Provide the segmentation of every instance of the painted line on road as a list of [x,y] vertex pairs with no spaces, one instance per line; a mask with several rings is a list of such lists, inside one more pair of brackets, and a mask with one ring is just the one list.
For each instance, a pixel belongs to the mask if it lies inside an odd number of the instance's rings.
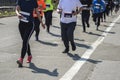
[[72,80],[72,79],[78,72],[85,62],[89,59],[91,55],[95,50],[103,41],[107,35],[110,30],[112,29],[116,22],[120,19],[120,14],[109,26],[102,35],[104,36],[100,36],[91,46],[92,48],[86,50],[86,52],[82,55],[81,59],[80,59],[74,63],[74,64],[62,77],[58,80]]

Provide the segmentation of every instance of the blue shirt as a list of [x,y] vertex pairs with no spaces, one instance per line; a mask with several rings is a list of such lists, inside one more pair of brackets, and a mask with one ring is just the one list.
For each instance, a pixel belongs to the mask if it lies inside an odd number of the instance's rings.
[[17,5],[19,5],[21,10],[22,11],[30,13],[29,20],[29,21],[33,21],[33,12],[34,8],[37,8],[38,7],[37,2],[36,0],[17,0]]
[[93,13],[100,13],[104,11],[105,9],[105,2],[102,0],[100,0],[98,3],[98,0],[93,0],[92,7]]

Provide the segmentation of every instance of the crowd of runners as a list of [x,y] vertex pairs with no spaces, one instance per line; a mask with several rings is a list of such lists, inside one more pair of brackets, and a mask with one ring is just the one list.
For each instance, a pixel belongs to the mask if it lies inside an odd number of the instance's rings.
[[[22,67],[23,65],[23,61],[26,54],[26,53],[28,54],[27,63],[30,63],[32,59],[32,56],[29,43],[29,40],[31,36],[34,31],[36,32],[35,37],[36,41],[39,41],[40,26],[41,26],[45,29],[48,34],[51,32],[50,28],[52,25],[52,15],[55,9],[60,15],[60,19],[61,35],[63,43],[65,47],[65,48],[63,51],[63,53],[68,53],[70,48],[69,49],[69,44],[70,42],[73,51],[77,50],[76,49],[76,46],[74,42],[74,32],[76,25],[77,19],[77,15],[81,15],[81,20],[83,28],[83,32],[86,32],[87,27],[88,28],[90,28],[91,25],[89,23],[90,17],[91,15],[96,26],[96,30],[99,30],[100,23],[102,22],[106,22],[107,18],[107,16],[109,16],[113,15],[113,11],[116,15],[118,13],[120,5],[118,4],[120,4],[119,0],[17,0],[16,13],[19,19],[19,30],[21,37],[23,41],[22,44],[21,55],[19,59],[17,61],[19,67]],[[44,16],[45,22],[44,24],[42,19]]]

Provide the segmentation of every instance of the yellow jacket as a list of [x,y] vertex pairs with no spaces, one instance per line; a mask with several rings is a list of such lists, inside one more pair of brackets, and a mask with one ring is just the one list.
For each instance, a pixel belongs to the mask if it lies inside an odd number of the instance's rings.
[[46,6],[46,10],[45,8],[44,12],[51,10],[53,10],[53,7],[52,0],[45,0]]

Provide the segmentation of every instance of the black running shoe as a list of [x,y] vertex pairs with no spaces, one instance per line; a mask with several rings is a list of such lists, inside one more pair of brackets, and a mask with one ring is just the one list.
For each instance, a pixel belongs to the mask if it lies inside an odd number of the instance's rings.
[[68,53],[69,51],[69,49],[67,48],[61,53]]
[[76,50],[76,46],[74,42],[71,42],[72,50],[75,51]]
[[22,66],[23,62],[23,59],[18,59],[17,61],[18,67],[23,67],[23,64]]

